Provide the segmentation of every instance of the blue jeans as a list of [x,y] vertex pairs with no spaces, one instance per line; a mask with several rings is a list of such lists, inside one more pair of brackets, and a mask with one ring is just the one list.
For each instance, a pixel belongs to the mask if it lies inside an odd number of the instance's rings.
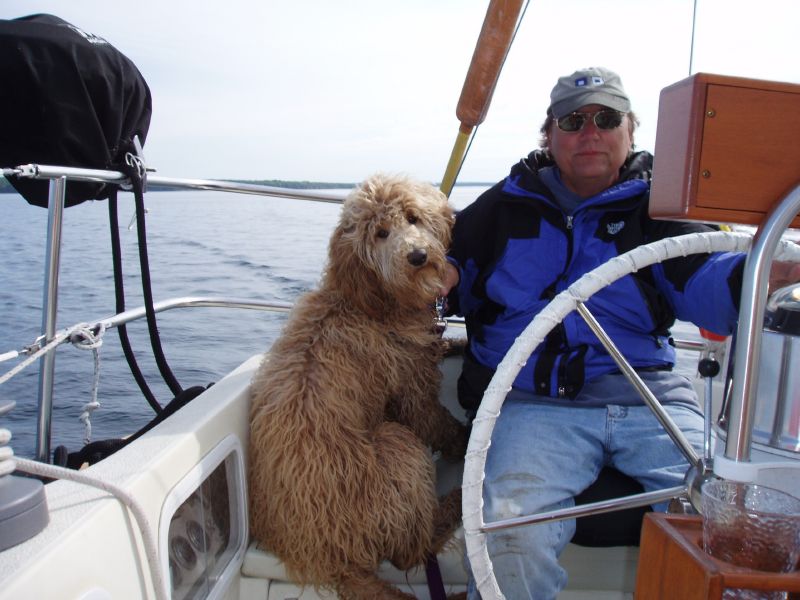
[[[484,521],[488,522],[574,505],[574,497],[594,481],[603,466],[612,466],[638,480],[648,492],[680,485],[688,469],[688,462],[674,444],[648,407],[611,405],[599,407],[553,406],[509,397],[504,403],[494,429],[485,467],[484,500]],[[507,529],[488,535],[488,550],[500,589],[509,600],[553,599],[566,584],[567,574],[558,562],[558,557],[575,532],[574,519]],[[702,414],[683,404],[666,404],[665,409],[698,452],[702,452],[704,435]],[[476,600],[480,597],[471,581],[469,599]],[[653,509],[666,510],[665,503]]]

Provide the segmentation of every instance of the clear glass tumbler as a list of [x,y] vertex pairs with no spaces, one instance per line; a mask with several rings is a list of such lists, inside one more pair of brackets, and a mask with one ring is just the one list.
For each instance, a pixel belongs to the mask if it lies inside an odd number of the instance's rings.
[[[800,499],[778,490],[763,485],[723,480],[709,480],[702,487],[703,540],[705,551],[712,556],[737,566],[768,572],[788,572],[796,569],[800,555]],[[727,590],[724,598],[771,599],[785,598],[785,594],[781,593],[746,590]]]

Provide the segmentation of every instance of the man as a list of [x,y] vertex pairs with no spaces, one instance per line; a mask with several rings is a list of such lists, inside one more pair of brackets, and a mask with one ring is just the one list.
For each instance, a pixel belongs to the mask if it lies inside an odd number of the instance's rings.
[[[540,148],[513,166],[510,175],[487,191],[457,216],[446,287],[450,312],[465,316],[469,342],[459,383],[459,401],[473,415],[496,368],[520,332],[551,299],[583,275],[621,253],[662,238],[712,229],[700,224],[651,220],[647,214],[652,154],[634,151],[635,116],[618,74],[604,68],[588,68],[560,78],[552,91]],[[522,368],[496,422],[485,468],[484,517],[487,522],[574,505],[574,497],[590,485],[604,466],[611,466],[638,480],[648,492],[682,484],[689,464],[580,316],[574,311],[549,334]],[[670,342],[670,328],[677,317],[723,335],[734,331],[745,256],[732,252],[672,259],[627,276],[596,293],[586,305],[699,453],[703,445],[703,417],[689,379],[672,371],[676,354]],[[574,519],[505,530],[489,536],[488,547],[500,588],[509,599],[554,598],[568,577],[557,558],[576,530]]]

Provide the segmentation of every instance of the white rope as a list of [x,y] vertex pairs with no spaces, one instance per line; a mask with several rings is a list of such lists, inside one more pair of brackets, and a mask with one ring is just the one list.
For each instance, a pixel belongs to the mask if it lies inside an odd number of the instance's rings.
[[[79,324],[56,334],[51,341],[0,377],[0,386],[4,383],[26,368],[42,356],[66,341],[77,331],[89,327],[85,324]],[[19,352],[14,353],[9,352],[2,355],[4,360],[18,356]]]
[[91,476],[82,471],[76,471],[56,466],[21,458],[17,458],[17,468],[21,471],[34,475],[52,478],[69,480],[97,488],[110,494],[119,500],[131,511],[141,532],[145,552],[150,568],[155,595],[158,600],[168,600],[164,577],[158,557],[157,545],[148,519],[143,509],[136,499],[125,490],[118,486]]
[[[16,464],[14,457],[13,449],[8,445],[12,437],[11,431],[0,426],[0,479],[5,476],[11,474],[16,468]],[[0,402],[0,417],[4,416],[12,410],[17,405],[15,401]]]
[[41,348],[36,352],[0,377],[0,385],[11,379],[13,377],[34,362],[39,358],[66,340],[68,336],[66,332],[61,334],[57,334],[49,343]]
[[[8,446],[0,447],[0,477],[8,475],[12,473],[17,469],[14,457],[13,449]],[[7,429],[0,429],[0,433],[4,434],[9,433]]]
[[[473,424],[465,460],[462,507],[467,553],[478,588],[484,600],[501,599],[505,598],[497,584],[488,552],[486,536],[481,530],[484,526],[482,493],[485,476],[484,467],[494,425],[506,396],[519,372],[533,352],[555,326],[576,308],[577,302],[584,302],[596,292],[626,275],[666,259],[700,253],[721,252],[744,252],[749,249],[752,237],[748,234],[723,232],[703,232],[668,238],[640,247],[614,258],[583,276],[554,298],[531,322],[515,341],[499,365],[485,392]],[[775,254],[774,260],[800,262],[800,246],[782,239]]]
[[87,444],[92,441],[92,413],[100,408],[100,404],[96,399],[91,402],[87,402],[81,409],[81,413],[78,417],[78,419],[83,425],[83,443]]
[[103,343],[102,338],[105,331],[105,327],[101,325],[96,333],[88,327],[80,327],[70,336],[70,340],[75,347],[80,349],[92,351],[94,360],[94,374],[91,395],[91,400],[83,405],[79,420],[84,424],[84,443],[87,444],[91,441],[92,430],[91,417],[92,413],[101,406],[98,400],[98,396],[100,375],[100,359],[99,350]]
[[[12,448],[8,445],[12,437],[10,430],[0,427],[0,478],[13,472],[16,468],[16,464],[13,458],[14,454]],[[0,417],[4,416],[12,410],[15,406],[17,402],[11,401],[0,402]]]
[[84,426],[84,444],[88,444],[91,442],[92,432],[91,414],[102,405],[97,401],[92,401],[87,403],[82,407],[82,411],[79,416],[79,420]]
[[20,353],[19,351],[9,351],[4,353],[0,354],[0,362],[4,362],[18,357]]
[[[10,430],[4,428],[0,428],[0,478],[13,472],[16,468],[16,463],[13,457],[14,457],[13,449],[7,445],[10,441],[12,437]],[[0,414],[5,414],[1,411],[0,409]]]
[[[102,338],[105,332],[105,327],[101,324],[93,326],[98,328],[96,334],[90,325],[81,323],[56,334],[50,342],[6,373],[0,379],[0,386],[29,366],[45,354],[55,350],[57,346],[69,340],[76,348],[93,351],[94,367],[93,382],[91,392],[91,400],[83,406],[79,419],[84,425],[84,437],[85,443],[90,443],[92,430],[91,421],[91,413],[101,406],[96,397],[98,397],[100,373],[99,350],[103,343]],[[2,354],[2,361],[19,355],[18,351]]]
[[[99,390],[100,368],[99,350],[103,343],[102,338],[105,332],[105,327],[101,324],[91,326],[83,322],[56,334],[50,342],[31,355],[19,364],[0,377],[0,385],[6,382],[47,353],[53,351],[62,343],[69,341],[78,349],[93,351],[94,367],[93,382],[91,392],[91,400],[83,406],[79,419],[84,425],[84,439],[87,444],[91,439],[91,413],[101,406],[97,399]],[[8,352],[0,356],[0,362],[18,356],[20,352]],[[97,333],[92,329],[97,327]]]

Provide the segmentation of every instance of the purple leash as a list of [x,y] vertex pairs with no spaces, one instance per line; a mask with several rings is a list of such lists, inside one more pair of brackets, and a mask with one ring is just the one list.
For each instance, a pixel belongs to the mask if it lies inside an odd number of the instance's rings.
[[425,568],[428,588],[430,595],[430,600],[446,600],[446,595],[439,565],[437,558],[435,554],[431,554],[427,559]]

